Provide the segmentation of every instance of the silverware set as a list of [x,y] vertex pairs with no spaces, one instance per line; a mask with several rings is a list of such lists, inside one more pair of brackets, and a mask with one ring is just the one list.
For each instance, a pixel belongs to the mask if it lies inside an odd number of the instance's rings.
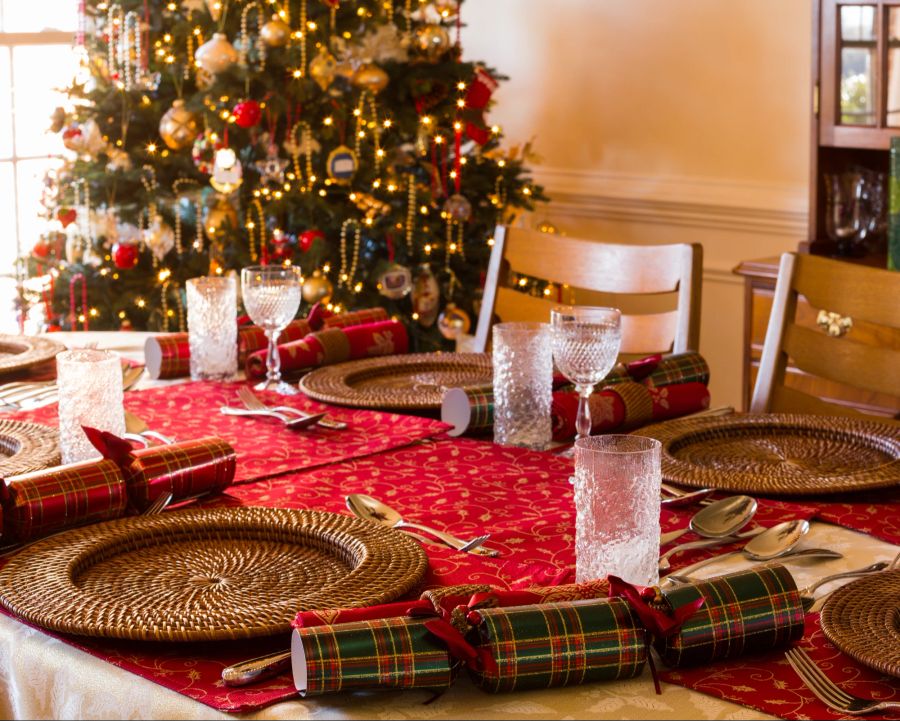
[[346,423],[329,419],[326,413],[309,414],[290,406],[268,406],[246,386],[238,389],[238,396],[245,407],[222,406],[219,411],[226,415],[252,417],[273,418],[282,422],[286,428],[293,430],[300,430],[316,426],[333,430],[342,430],[348,428]]

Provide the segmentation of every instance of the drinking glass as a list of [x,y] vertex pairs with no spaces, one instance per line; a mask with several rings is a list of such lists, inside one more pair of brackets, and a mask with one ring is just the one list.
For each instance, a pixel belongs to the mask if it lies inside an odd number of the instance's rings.
[[576,576],[577,582],[601,579],[612,573],[630,583],[646,586],[657,585],[660,529],[661,444],[658,440],[639,436],[610,434],[578,439],[575,443]]
[[500,445],[520,446],[540,450],[545,449],[551,441],[552,359],[549,324],[544,323],[505,322],[494,325],[492,354],[494,403],[494,442]]
[[227,380],[237,373],[238,356],[237,347],[237,306],[236,279],[232,276],[206,276],[186,280],[187,314],[190,355],[190,373],[192,380]]
[[576,440],[590,435],[592,425],[588,400],[595,385],[607,375],[615,363],[619,351],[621,339],[621,312],[616,308],[581,306],[560,306],[551,310],[551,319],[553,358],[559,371],[574,384],[579,395],[579,400],[576,421]]
[[298,390],[281,379],[280,358],[277,347],[277,340],[281,332],[294,318],[300,306],[301,295],[300,270],[295,266],[251,266],[242,269],[242,292],[245,309],[254,323],[263,329],[268,340],[267,371],[266,379],[256,386],[257,390],[272,390],[285,395],[296,394]]
[[56,356],[57,374],[60,447],[63,465],[101,457],[100,452],[90,443],[81,426],[88,426],[122,436],[125,432],[122,373],[121,361],[117,354],[103,350],[81,348],[62,352]]

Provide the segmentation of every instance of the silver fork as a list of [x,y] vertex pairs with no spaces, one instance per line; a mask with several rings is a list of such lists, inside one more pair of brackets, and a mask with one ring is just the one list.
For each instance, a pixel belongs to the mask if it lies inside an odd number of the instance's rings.
[[854,715],[860,715],[885,710],[900,710],[900,701],[881,701],[859,697],[845,692],[827,677],[822,670],[818,668],[805,651],[798,647],[787,650],[785,657],[800,678],[815,696],[830,708],[839,712]]
[[[305,419],[311,415],[300,410],[289,406],[268,406],[246,386],[242,386],[238,391],[238,396],[248,410],[254,410],[278,411],[284,413],[291,413]],[[319,420],[317,424],[322,427],[335,430],[347,429],[347,423],[336,421],[324,417]]]

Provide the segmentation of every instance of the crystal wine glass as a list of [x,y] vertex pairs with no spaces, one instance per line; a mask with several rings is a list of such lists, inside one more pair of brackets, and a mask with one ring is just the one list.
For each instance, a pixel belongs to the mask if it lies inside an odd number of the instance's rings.
[[267,371],[266,379],[254,387],[258,390],[273,390],[284,395],[291,395],[299,391],[281,379],[280,358],[277,347],[277,340],[281,332],[294,318],[300,306],[301,294],[300,269],[295,266],[251,266],[242,269],[242,288],[243,304],[253,322],[263,329],[268,340]]
[[551,310],[551,322],[553,358],[559,371],[569,380],[574,383],[579,396],[576,424],[577,439],[589,436],[592,427],[589,405],[589,400],[595,385],[607,375],[615,363],[620,348],[621,334],[620,326],[621,312],[616,308],[581,306],[561,306]]

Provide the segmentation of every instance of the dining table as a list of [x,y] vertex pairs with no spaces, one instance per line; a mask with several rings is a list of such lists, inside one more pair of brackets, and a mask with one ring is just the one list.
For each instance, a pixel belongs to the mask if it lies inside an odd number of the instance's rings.
[[[438,417],[323,405],[301,394],[279,398],[265,391],[259,395],[268,402],[281,401],[306,411],[327,410],[329,417],[349,424],[346,431],[293,432],[277,423],[221,415],[219,406],[234,401],[245,380],[191,382],[189,378],[154,380],[145,375],[125,396],[125,407],[156,431],[180,439],[208,435],[222,436],[236,448],[238,472],[226,492],[197,502],[207,508],[262,506],[347,513],[345,496],[364,492],[400,510],[405,518],[429,524],[464,538],[490,533],[484,546],[500,551],[496,559],[423,543],[429,566],[421,588],[472,583],[515,589],[574,581],[575,508],[571,484],[572,461],[556,452],[497,446],[489,438],[451,437]],[[185,644],[96,639],[47,631],[3,609],[0,618],[0,717],[11,719],[47,718],[314,719],[320,718],[645,719],[842,718],[819,703],[786,662],[783,649],[688,669],[658,669],[661,691],[657,693],[651,668],[628,680],[492,694],[482,690],[463,672],[442,695],[422,690],[367,690],[300,697],[289,672],[254,686],[228,688],[217,675],[227,664],[289,646],[287,637],[240,642]],[[831,574],[897,558],[900,547],[900,492],[892,490],[837,498],[760,497],[756,520],[766,526],[796,516],[811,522],[803,546],[829,548],[843,555],[835,560],[794,560],[787,565],[799,588]],[[809,613],[802,642],[838,680],[900,702],[900,679],[885,676],[849,658],[824,637],[817,613]],[[95,345],[141,364],[148,332],[55,332],[51,336],[69,347]],[[707,565],[698,575],[713,576],[752,567],[755,563],[738,552]],[[55,404],[2,415],[49,425],[56,424]],[[661,520],[664,532],[685,525],[698,506],[666,509]],[[716,549],[680,554],[672,558],[674,569],[722,551]]]

